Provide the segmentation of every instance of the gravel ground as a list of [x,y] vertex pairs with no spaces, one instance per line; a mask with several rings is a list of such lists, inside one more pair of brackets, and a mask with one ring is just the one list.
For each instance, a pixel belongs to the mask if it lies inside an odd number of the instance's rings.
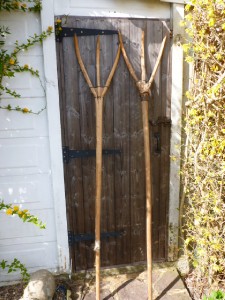
[[[87,279],[79,280],[71,280],[66,276],[62,276],[56,277],[56,292],[53,299],[56,300],[66,300],[65,293],[67,289],[71,291],[71,296],[72,300],[83,300],[88,293],[94,289],[94,281],[95,283],[94,277],[90,274]],[[0,287],[0,300],[18,300],[22,297],[23,293],[23,289],[27,286],[23,283],[19,283],[17,284]],[[135,278],[138,274],[133,274],[129,275],[121,275],[109,278],[111,284],[117,283],[121,284],[121,280],[127,280],[127,278]]]
[[0,287],[0,300],[19,300],[21,297],[23,293],[24,285],[23,283],[18,283],[20,284],[6,286],[2,287]]
[[[107,275],[101,277],[102,291],[102,296],[105,300],[114,299],[121,299],[125,300],[128,299],[143,300],[142,297],[144,294],[143,290],[147,293],[147,286],[146,282],[147,274],[146,272],[138,272],[140,273],[135,273]],[[183,284],[179,278],[178,274],[175,269],[168,268],[160,269],[156,268],[153,272],[153,291],[157,292],[153,298],[160,299],[175,300],[189,299],[188,293],[185,289]],[[70,289],[72,300],[95,299],[95,280],[93,274],[88,272],[86,276],[70,279],[68,275],[64,275],[56,276],[56,292],[53,300],[65,300],[66,291]],[[22,283],[9,286],[0,287],[0,300],[19,300],[22,296],[25,284]],[[186,292],[185,299],[177,292]],[[192,279],[189,276],[189,282],[187,282],[190,288]],[[147,299],[147,294],[146,295],[144,299]],[[175,295],[170,294],[175,292]],[[199,298],[193,298],[196,300]]]
[[[19,283],[19,284],[4,286],[5,287],[0,287],[0,300],[18,300],[22,297],[23,293],[23,291],[26,285],[23,283]],[[72,285],[70,280],[60,280],[56,279],[57,290],[54,296],[54,300],[62,300],[66,299],[65,297],[66,289],[70,289],[72,293],[72,300],[75,299],[79,299],[78,295],[77,294],[77,284],[76,286],[74,282]]]

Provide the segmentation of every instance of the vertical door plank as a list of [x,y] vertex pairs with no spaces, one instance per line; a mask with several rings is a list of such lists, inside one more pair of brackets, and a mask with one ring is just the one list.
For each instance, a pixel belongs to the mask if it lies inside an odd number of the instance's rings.
[[[64,63],[64,87],[63,91],[65,95],[66,100],[64,104],[66,128],[67,141],[65,145],[69,146],[71,149],[75,149],[80,146],[80,137],[79,114],[78,89],[79,90],[77,75],[77,65],[74,52],[73,39],[71,38],[70,40],[64,39],[62,43],[63,47]],[[79,212],[84,209],[83,202],[82,175],[81,163],[79,160],[75,160],[64,166],[66,171],[67,168],[67,180],[70,185],[70,193],[68,201],[70,204],[68,209],[71,221],[73,225],[71,229],[69,228],[73,234],[78,234],[82,231],[84,231],[84,222]],[[71,254],[73,252],[72,267],[73,270],[86,269],[86,255],[85,250],[82,244],[75,244],[70,247]],[[66,18],[62,18],[62,23],[66,27],[70,27],[75,26],[76,19],[72,18],[68,19]]]
[[[150,126],[151,137],[152,145],[151,153],[152,161],[152,185],[153,189],[152,193],[153,197],[153,205],[152,209],[153,217],[153,259],[158,261],[159,249],[159,241],[160,211],[159,213],[160,205],[160,184],[159,184],[161,176],[160,171],[160,153],[157,153],[157,136],[160,135],[159,126]],[[148,22],[147,29],[148,65],[148,73],[151,73],[155,65],[158,55],[162,40],[162,25],[161,21],[157,20],[153,20]],[[150,112],[150,120],[155,123],[161,115],[162,100],[161,99],[162,94],[161,91],[161,64],[160,64],[153,83],[151,91],[151,102],[150,109],[153,108]]]
[[[102,217],[101,221],[104,226],[102,230],[104,232],[115,232],[115,206],[114,179],[115,181],[114,171],[115,157],[112,155],[106,156],[103,157],[103,179],[102,202],[103,208],[102,213]],[[114,77],[104,99],[103,128],[103,149],[114,149],[114,100],[113,93]],[[114,43],[116,42],[115,37],[117,38],[117,36],[111,35],[107,36],[103,36],[101,46],[102,51],[101,54],[101,69],[102,85],[104,86],[111,70],[115,58],[115,54],[113,50]],[[112,237],[102,242],[103,246],[103,257],[102,264],[103,266],[114,265],[116,264],[116,239]],[[100,24],[100,28],[107,29],[114,29],[111,23],[111,19],[102,19]]]
[[[81,145],[81,149],[86,150],[95,149],[96,145],[95,140],[95,105],[94,98],[79,67],[79,76],[78,80],[79,84],[79,99],[80,107]],[[83,180],[84,206],[83,217],[85,221],[85,233],[95,233],[95,161],[95,157],[90,157],[88,158],[82,158]],[[81,55],[93,85],[95,85],[95,40],[94,36],[84,36],[77,38],[79,39],[79,43]],[[88,268],[92,268],[94,265],[94,242],[85,242],[86,246],[87,264]],[[77,19],[77,27],[92,28],[93,24],[91,20],[81,18]]]
[[[71,149],[79,149],[81,145],[80,126],[80,109],[78,97],[78,71],[77,64],[75,55],[74,48],[73,38],[68,38],[63,40],[63,51],[65,59],[64,60],[65,87],[66,103],[65,110],[66,108],[66,118],[67,126],[68,142],[67,146]],[[84,211],[84,203],[82,183],[82,172],[81,161],[78,159],[74,159],[69,162],[69,168],[68,172],[70,183],[70,211],[75,213],[72,218],[74,224],[73,233],[77,234],[85,231],[85,226],[83,217],[80,215],[80,211]],[[75,261],[75,266],[76,270],[86,268],[86,257],[85,244],[80,243],[73,246],[75,253],[76,260]]]
[[[101,232],[115,232],[114,197],[114,155],[104,155],[103,158],[102,194],[101,203]],[[103,149],[114,149],[113,122],[113,99],[113,80],[104,98],[103,121]],[[113,56],[113,35],[104,35],[100,37],[100,43],[101,47],[100,52],[100,64],[101,84],[102,88],[105,84],[113,64],[115,56]],[[101,239],[101,265],[104,266],[115,264],[115,238]],[[110,19],[105,19],[101,18],[99,19],[93,19],[93,28],[98,29],[111,29]],[[95,43],[96,45],[97,36],[95,38]]]
[[[66,116],[66,100],[65,89],[64,66],[63,47],[62,43],[57,43],[56,47],[57,53],[57,59],[58,83],[59,87],[60,107],[60,112],[62,135],[62,145],[64,146],[68,145],[68,136]],[[67,219],[68,231],[72,231],[71,232],[75,231],[76,227],[73,222],[74,212],[72,212],[71,207],[71,186],[69,172],[69,165],[65,164],[64,165],[64,173],[65,189],[66,205]],[[71,261],[75,262],[75,253],[74,248],[75,247],[71,246],[69,248]]]
[[[161,175],[160,182],[160,215],[159,238],[159,259],[165,258],[167,254],[166,250],[167,246],[167,231],[168,225],[167,220],[167,216],[169,197],[169,182],[170,142],[170,126],[161,124],[160,126],[161,148],[161,154],[160,171]],[[171,47],[170,42],[170,37],[169,22],[162,22],[163,28],[163,36],[167,35],[167,43],[164,52],[162,63],[162,107],[161,116],[170,119],[170,100],[171,96],[170,92],[171,80],[171,60],[170,62],[171,56],[170,51]]]
[[[144,173],[145,175],[144,156],[143,131],[140,97],[136,87],[134,81],[130,79],[130,85],[129,89],[130,93],[130,185],[131,207],[131,262],[142,261],[146,259],[146,215],[145,186]],[[130,24],[130,50],[128,54],[131,59],[134,68],[138,77],[141,78],[140,73],[141,33],[143,27],[145,30],[146,21],[138,20],[132,20]]]
[[[141,105],[138,92],[133,80],[130,76],[122,55],[110,88],[105,97],[103,125],[103,149],[121,149],[121,155],[103,156],[103,180],[101,226],[102,232],[123,231],[123,236],[119,238],[110,238],[101,242],[101,259],[104,266],[133,263],[146,260],[145,213],[145,179],[144,154]],[[93,97],[77,62],[74,49],[73,38],[64,38],[62,44],[57,44],[57,52],[61,113],[63,144],[73,149],[93,150],[96,146],[95,137],[95,106]],[[97,28],[102,29],[120,29],[123,36],[124,46],[140,79],[140,52],[141,30],[145,28],[145,35],[147,75],[151,74],[156,61],[163,36],[169,33],[167,26],[160,20],[111,19],[87,17],[65,17],[67,27]],[[166,252],[169,176],[169,158],[170,126],[152,126],[151,146],[153,193],[153,260],[165,260]],[[94,233],[95,199],[95,157],[70,160],[69,164],[64,166],[67,206],[68,229],[78,234],[85,233]],[[171,77],[170,44],[168,39],[161,66],[158,71],[153,85],[149,111],[150,120],[157,121],[158,117],[170,116]],[[70,255],[76,270],[94,268],[94,242],[81,242],[70,248]],[[103,85],[110,71],[117,51],[118,43],[118,37],[114,36],[101,36],[101,76]],[[95,86],[95,67],[96,37],[92,36],[78,37],[82,59]],[[156,142],[153,136],[158,132],[161,136],[161,153],[155,153]]]
[[[129,130],[130,126],[129,111],[130,107],[129,99],[130,95],[129,91],[130,83],[130,77],[123,58],[121,55],[117,70],[114,77],[113,82],[114,110],[114,142],[115,148],[121,150],[121,156],[117,155],[115,158],[115,164],[114,168],[115,176],[115,213],[116,231],[123,231],[123,236],[116,239],[116,264],[125,264],[130,263],[131,248],[130,223],[130,184],[129,180],[130,176],[129,155],[130,157],[129,138]],[[121,31],[125,45],[129,47],[129,21],[124,19],[119,19],[117,20],[112,20],[114,26],[118,28]],[[113,56],[115,56],[117,49],[117,37],[114,37],[113,50]]]
[[161,74],[162,80],[162,107],[161,116],[166,116],[167,118],[171,118],[171,46],[170,27],[170,23],[168,20],[162,22],[163,30],[163,36],[167,36],[167,41],[164,49],[164,53],[162,59],[162,76]]

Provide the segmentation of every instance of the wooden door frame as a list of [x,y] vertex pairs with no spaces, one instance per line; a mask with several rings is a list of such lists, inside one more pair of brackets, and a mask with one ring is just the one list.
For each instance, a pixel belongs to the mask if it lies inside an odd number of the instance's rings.
[[[180,192],[180,168],[181,162],[180,155],[181,157],[182,119],[183,93],[183,84],[186,84],[189,79],[188,70],[184,70],[184,65],[183,67],[184,59],[182,45],[182,37],[185,35],[184,28],[179,25],[184,18],[184,4],[173,4],[171,5],[173,20],[173,33],[172,56],[172,72],[171,109],[171,117],[172,125],[171,129],[170,152],[171,157],[170,162],[170,172],[169,205],[168,228],[168,261],[174,261],[178,259],[179,231],[179,214]],[[174,156],[176,159],[172,159]]]
[[[44,74],[47,82],[46,87],[47,115],[48,128],[50,151],[51,173],[53,190],[53,197],[55,212],[56,244],[58,255],[57,267],[60,271],[69,272],[70,266],[67,225],[67,221],[65,199],[64,174],[63,167],[62,154],[61,126],[59,104],[59,98],[56,54],[55,37],[51,36],[50,38],[43,42],[44,70]],[[176,161],[170,161],[170,186],[169,209],[169,229],[169,233],[168,248],[169,246],[168,260],[172,261],[177,259],[178,237],[178,215],[180,182],[179,178],[180,160],[181,130],[181,116],[183,93],[183,52],[179,38],[183,33],[183,29],[179,27],[179,21],[184,19],[184,4],[171,4],[173,15],[173,33],[174,37],[172,53],[172,84],[171,113],[172,122],[171,137],[171,155],[175,155],[178,157]],[[50,25],[54,23],[54,0],[43,1],[43,8],[41,12],[41,25],[43,31]]]

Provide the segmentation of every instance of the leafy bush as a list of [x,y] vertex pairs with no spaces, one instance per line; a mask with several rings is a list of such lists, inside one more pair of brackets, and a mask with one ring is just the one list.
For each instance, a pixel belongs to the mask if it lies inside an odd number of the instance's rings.
[[224,300],[225,298],[225,293],[219,290],[220,291],[213,291],[209,297],[204,296],[203,299],[204,300],[214,300],[219,299]]
[[225,270],[225,259],[224,255],[225,243],[225,190],[224,186],[225,172],[225,66],[225,0],[192,0],[186,6],[186,19],[182,25],[187,25],[186,31],[190,37],[190,42],[184,43],[183,48],[186,53],[186,61],[192,64],[194,70],[190,89],[186,94],[187,99],[186,103],[185,124],[186,143],[184,151],[185,157],[182,169],[182,173],[184,188],[184,211],[181,204],[181,213],[183,218],[184,252],[190,259],[194,268],[192,275],[195,288],[198,293],[198,299],[202,297],[204,290],[215,290],[219,288],[219,282],[224,278]]

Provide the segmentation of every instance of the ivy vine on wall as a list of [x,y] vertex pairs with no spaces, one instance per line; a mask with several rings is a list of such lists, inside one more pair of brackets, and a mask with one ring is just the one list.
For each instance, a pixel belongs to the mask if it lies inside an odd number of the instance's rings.
[[[35,34],[31,37],[29,37],[25,43],[18,41],[14,42],[14,49],[10,52],[6,47],[6,43],[7,37],[11,32],[9,28],[3,25],[0,25],[0,101],[1,101],[3,95],[7,94],[16,99],[21,98],[21,95],[16,91],[8,87],[4,84],[5,80],[13,77],[17,74],[26,72],[31,74],[39,79],[43,88],[39,75],[39,71],[34,69],[30,66],[28,64],[22,65],[19,62],[18,56],[24,51],[28,51],[32,47],[37,44],[42,43],[47,37],[51,35],[53,31],[53,27],[49,26],[46,31],[44,31],[40,34]],[[11,11],[34,12],[39,12],[41,9],[41,1],[39,0],[14,1],[8,0],[0,0],[0,11],[6,11],[11,12]],[[38,114],[46,108],[44,108],[38,112],[34,112],[30,109],[26,107],[21,107],[19,106],[13,107],[9,104],[3,107],[0,102],[0,109],[5,109],[11,111],[18,111],[24,113],[29,113]]]

